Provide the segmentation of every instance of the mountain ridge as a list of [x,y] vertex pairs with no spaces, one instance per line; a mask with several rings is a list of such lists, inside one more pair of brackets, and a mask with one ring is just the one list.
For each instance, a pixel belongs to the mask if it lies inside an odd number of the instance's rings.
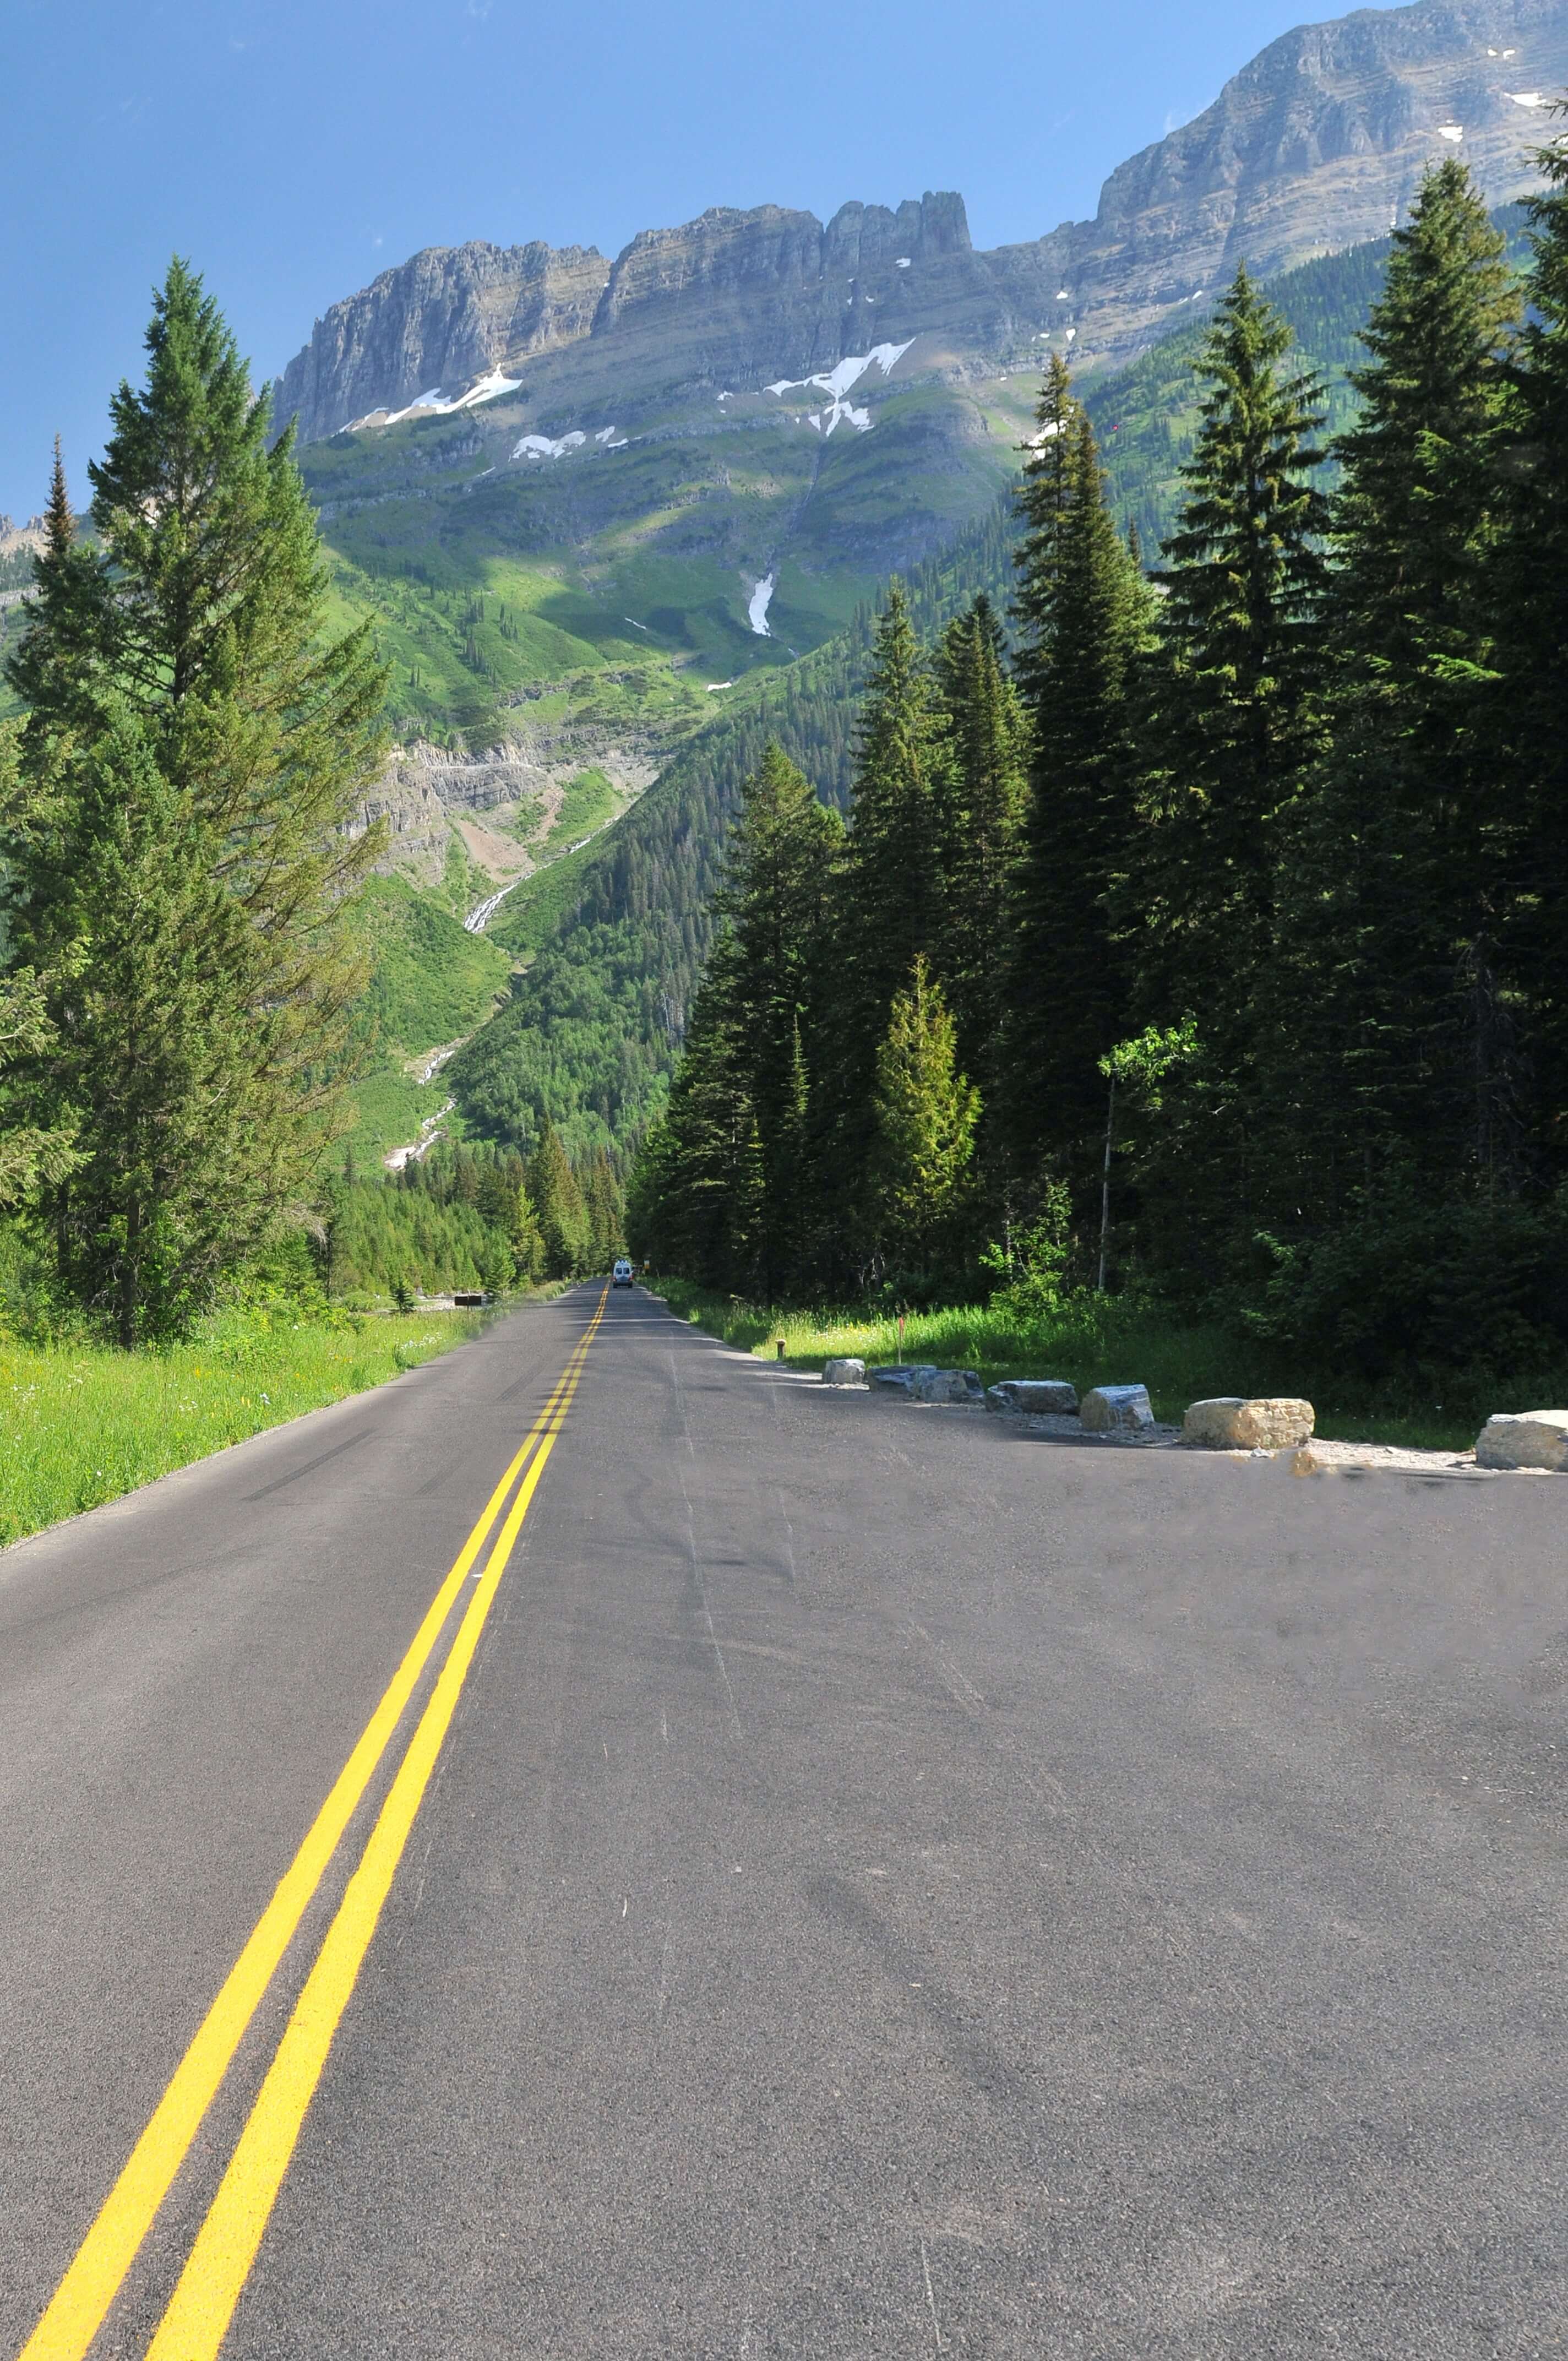
[[467,245],[422,250],[328,310],[279,379],[274,406],[311,442],[436,396],[451,406],[491,377],[500,381],[486,400],[532,408],[549,440],[609,403],[644,408],[682,387],[754,390],[782,372],[797,382],[883,342],[916,344],[905,378],[990,375],[1047,342],[1070,346],[1079,372],[1132,357],[1231,275],[1239,258],[1266,274],[1386,233],[1437,155],[1462,152],[1494,205],[1528,192],[1552,90],[1568,82],[1568,0],[1417,0],[1294,28],[1251,59],[1197,117],[1123,161],[1106,179],[1093,221],[1064,223],[1039,238],[982,250],[972,246],[962,197],[941,191],[890,207],[851,201],[822,225],[812,213],[777,205],[712,208],[684,225],[639,231],[612,260],[588,247]]

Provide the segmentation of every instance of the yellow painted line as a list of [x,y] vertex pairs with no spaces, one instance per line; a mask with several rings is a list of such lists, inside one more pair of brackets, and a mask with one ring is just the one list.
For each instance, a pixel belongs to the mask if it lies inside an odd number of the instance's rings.
[[[345,2009],[349,2002],[441,1750],[496,1592],[582,1372],[579,1358],[502,1528],[366,1848],[325,1938],[148,2352],[147,2361],[214,2361],[254,2261]],[[584,1351],[602,1318],[608,1289],[583,1341]]]
[[541,1414],[500,1478],[420,1626],[399,1668],[170,2081],[160,2101],[18,2361],[82,2361],[192,2143],[233,2057],[366,1789],[373,1778],[457,1597],[531,1452],[553,1433],[552,1421],[587,1348],[592,1327],[578,1345]]

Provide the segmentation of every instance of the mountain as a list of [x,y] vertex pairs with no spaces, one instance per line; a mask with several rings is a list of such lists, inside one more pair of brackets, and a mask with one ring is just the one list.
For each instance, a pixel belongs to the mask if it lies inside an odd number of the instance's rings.
[[[898,381],[994,373],[1044,341],[1069,337],[1083,368],[1126,357],[1232,274],[1238,259],[1265,274],[1377,236],[1391,227],[1432,158],[1457,149],[1496,204],[1526,192],[1550,94],[1568,79],[1568,9],[1562,0],[1419,0],[1419,5],[1299,27],[1267,46],[1197,119],[1129,159],[1104,183],[1095,218],[988,252],[973,248],[960,196],[931,193],[896,208],[849,203],[828,223],[784,207],[715,208],[683,227],[641,231],[611,263],[592,248],[475,245],[424,251],[328,312],[280,379],[277,406],[313,441],[363,419],[503,402],[509,418],[553,446],[573,433],[627,446],[674,400],[700,390],[710,401],[828,375],[879,348],[899,346]],[[521,433],[514,466],[538,460]]]
[[[1432,157],[1459,149],[1498,203],[1529,184],[1549,93],[1568,78],[1568,0],[1425,0],[1291,32],[1264,49],[1196,120],[1131,159],[1107,181],[1095,218],[1023,244],[978,252],[958,195],[841,207],[828,223],[781,206],[713,210],[682,227],[641,232],[612,261],[586,247],[466,246],[423,251],[330,311],[279,381],[275,409],[300,419],[302,464],[330,544],[344,617],[374,615],[392,672],[390,716],[403,741],[479,756],[532,729],[600,718],[602,769],[629,729],[642,769],[658,765],[757,669],[788,664],[839,634],[888,574],[920,566],[990,511],[1015,468],[1047,348],[1067,347],[1080,382],[1102,382],[1198,320],[1241,256],[1268,277],[1385,234]],[[1158,434],[1144,456],[1158,477]]]

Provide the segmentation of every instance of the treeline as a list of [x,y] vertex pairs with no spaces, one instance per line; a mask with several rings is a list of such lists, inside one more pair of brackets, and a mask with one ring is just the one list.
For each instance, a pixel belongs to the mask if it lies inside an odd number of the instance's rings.
[[[541,925],[526,890],[490,929],[492,939],[531,961],[507,1005],[455,1064],[449,1077],[472,1126],[526,1148],[547,1112],[576,1153],[633,1137],[661,1106],[711,940],[711,902],[721,874],[725,833],[770,737],[811,780],[822,800],[848,808],[855,778],[855,716],[875,635],[875,614],[867,607],[839,637],[801,662],[761,676],[746,706],[718,718],[679,752],[654,786],[597,850],[573,866],[576,890],[563,899],[565,878],[551,881],[548,924]],[[1135,525],[1148,551],[1172,529],[1199,422],[1194,366],[1204,333],[1197,323],[1165,339],[1123,372],[1091,384],[1084,396],[1108,475],[1108,500],[1120,523]],[[1329,423],[1346,425],[1358,398],[1345,375],[1392,248],[1385,239],[1283,273],[1275,289],[1278,304],[1324,378]],[[1008,631],[1018,522],[1006,498],[912,573],[903,587],[914,629],[927,641],[983,591]],[[1520,208],[1498,214],[1514,257],[1522,244]]]
[[896,591],[881,620],[861,710],[849,828],[775,744],[748,781],[715,911],[719,926],[664,1121],[651,1134],[630,1194],[632,1246],[714,1286],[771,1301],[884,1288],[914,1299],[973,1286],[977,1267],[1157,1289],[1173,1300],[1239,1312],[1345,1365],[1545,1364],[1568,1334],[1568,963],[1561,816],[1568,593],[1568,156],[1549,148],[1523,290],[1464,167],[1449,161],[1428,177],[1365,327],[1355,423],[1331,445],[1332,493],[1323,492],[1322,389],[1244,269],[1219,306],[1198,358],[1199,422],[1176,525],[1150,574],[1116,529],[1091,420],[1053,362],[1024,480],[1013,653],[983,597],[924,651]]
[[624,1219],[620,1187],[609,1159],[602,1151],[575,1169],[554,1129],[547,1126],[530,1159],[485,1143],[437,1146],[390,1177],[362,1178],[350,1157],[340,1183],[328,1191],[323,1257],[326,1287],[334,1298],[391,1298],[400,1303],[459,1288],[501,1292],[523,1284],[607,1272],[622,1249]]

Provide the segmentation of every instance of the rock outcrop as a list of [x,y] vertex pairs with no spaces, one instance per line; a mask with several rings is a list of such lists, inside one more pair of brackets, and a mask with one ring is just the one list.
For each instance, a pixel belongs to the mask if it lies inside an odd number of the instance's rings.
[[612,404],[619,415],[694,385],[712,395],[829,371],[847,356],[917,340],[909,369],[984,371],[1054,342],[1071,345],[1077,365],[1124,357],[1211,299],[1242,258],[1264,274],[1387,233],[1435,158],[1462,154],[1495,204],[1535,185],[1534,151],[1549,134],[1546,105],[1568,79],[1568,0],[1423,0],[1298,28],[1267,45],[1196,119],[1128,159],[1105,181],[1095,219],[985,253],[972,247],[961,197],[940,192],[896,207],[846,203],[827,225],[788,207],[716,208],[683,226],[640,232],[610,264],[593,248],[477,244],[425,250],[330,310],[280,379],[275,406],[314,440],[377,411],[399,411],[438,388],[452,401],[495,372],[521,380],[551,434]]

